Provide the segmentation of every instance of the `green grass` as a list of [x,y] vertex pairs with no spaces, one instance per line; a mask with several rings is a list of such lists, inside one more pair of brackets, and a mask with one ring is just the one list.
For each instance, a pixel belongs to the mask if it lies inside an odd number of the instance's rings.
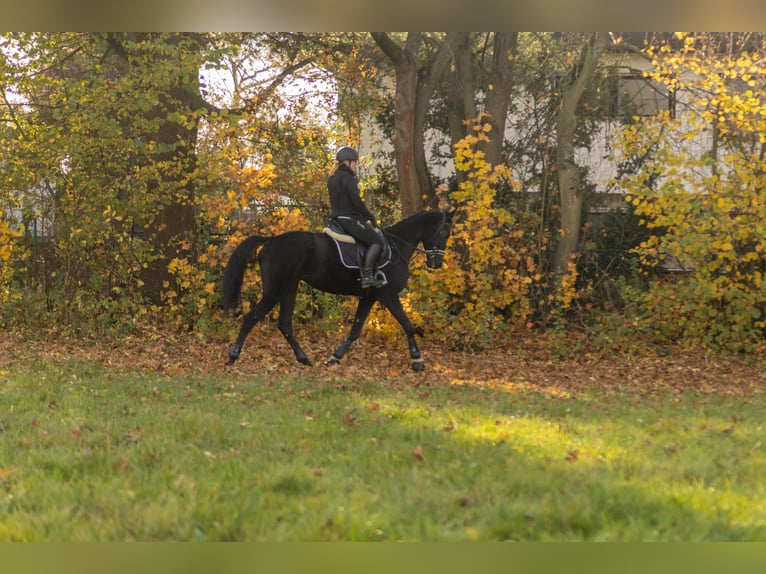
[[165,375],[109,370],[97,362],[70,362],[56,365],[43,363],[0,369],[0,540],[63,541],[186,540],[292,541],[377,540],[434,541],[491,540],[766,540],[766,451],[764,421],[766,401],[761,394],[735,397],[705,393],[650,395],[588,392],[571,396],[524,388],[508,389],[477,385],[429,385],[427,376],[391,382],[324,377],[288,380],[240,373]]

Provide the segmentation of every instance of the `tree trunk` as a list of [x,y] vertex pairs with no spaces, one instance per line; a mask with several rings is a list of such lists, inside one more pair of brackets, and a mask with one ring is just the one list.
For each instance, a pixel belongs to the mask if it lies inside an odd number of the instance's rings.
[[564,79],[561,94],[561,103],[558,114],[557,129],[557,162],[560,202],[560,231],[553,262],[553,271],[557,276],[566,272],[569,262],[577,249],[582,220],[583,197],[581,187],[580,169],[574,159],[577,119],[576,112],[578,104],[587,84],[593,76],[597,68],[600,58],[608,43],[608,36],[604,33],[594,33],[589,35],[584,44],[578,62]]
[[423,39],[423,34],[419,32],[408,33],[404,48],[386,33],[371,33],[374,40],[391,61],[395,70],[396,89],[394,99],[394,125],[392,141],[394,148],[400,191],[403,217],[424,209],[425,201],[433,192],[425,155],[424,140],[425,118],[429,102],[438,81],[449,60],[449,55],[445,46],[431,53],[424,62],[420,61],[419,52]]
[[[495,32],[494,37],[492,61],[488,68],[488,72],[483,88],[486,94],[483,120],[489,123],[493,129],[489,132],[490,141],[480,142],[479,147],[485,154],[486,161],[493,166],[502,163],[505,129],[513,85],[513,62],[517,45],[518,32]],[[469,134],[468,122],[477,118],[479,114],[475,96],[476,92],[480,87],[475,80],[477,76],[472,53],[472,45],[473,35],[468,32],[447,32],[446,41],[452,55],[454,67],[449,82],[446,96],[448,105],[450,137],[453,149],[458,142]],[[464,176],[458,171],[457,178],[459,183]]]
[[[453,67],[448,79],[446,94],[449,130],[452,149],[454,150],[459,142],[467,136],[469,132],[467,122],[476,117],[475,86],[473,67],[471,42],[472,34],[468,32],[447,32],[446,41],[453,57]],[[465,174],[459,170],[455,173],[458,185],[465,181]]]
[[514,60],[518,39],[518,32],[495,32],[492,64],[489,75],[485,107],[486,118],[492,128],[489,133],[490,141],[483,144],[486,161],[491,165],[497,165],[503,162],[503,148],[506,123],[513,85],[513,74]]
[[[196,149],[198,129],[196,123],[190,120],[201,98],[198,71],[190,69],[180,57],[186,51],[201,50],[199,33],[180,33],[159,37],[154,33],[136,35],[139,40],[163,42],[171,49],[157,51],[149,62],[139,60],[138,66],[152,65],[168,74],[163,81],[158,81],[156,98],[157,102],[146,115],[150,123],[158,126],[156,131],[144,134],[148,148],[158,150],[148,156],[148,161],[154,166],[157,177],[147,182],[146,192],[155,208],[145,216],[146,236],[152,245],[155,257],[147,263],[141,274],[143,295],[151,302],[160,304],[162,292],[173,283],[173,276],[167,269],[172,259],[187,257],[193,260],[196,243],[196,228],[194,174],[197,167]],[[110,35],[110,44],[128,63],[130,49],[124,42],[128,35]],[[140,76],[143,72],[139,69],[134,71]]]
[[[196,147],[198,126],[188,127],[175,122],[164,120],[157,133],[157,142],[159,149],[168,148],[152,157],[157,165],[167,163],[172,166],[168,171],[162,171],[161,179],[150,181],[147,189],[148,193],[155,193],[160,199],[160,207],[150,228],[150,233],[153,237],[155,252],[159,257],[150,263],[143,273],[144,293],[154,303],[160,303],[160,296],[166,285],[172,283],[173,275],[167,270],[171,259],[188,257],[192,261],[196,259],[196,227],[194,174],[197,166]],[[188,87],[176,82],[167,93],[167,109],[188,113]]]

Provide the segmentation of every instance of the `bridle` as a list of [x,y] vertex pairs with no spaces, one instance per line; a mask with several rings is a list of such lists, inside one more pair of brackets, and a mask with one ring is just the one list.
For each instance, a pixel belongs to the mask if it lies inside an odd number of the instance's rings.
[[[446,255],[446,250],[435,248],[429,249],[421,248],[416,244],[409,243],[398,236],[386,231],[386,234],[402,243],[404,245],[413,249],[413,256],[415,252],[425,254],[427,256],[425,257],[441,255],[442,257]],[[450,227],[452,223],[447,221],[447,215],[443,213],[443,219],[434,232],[434,233],[427,238],[418,242],[418,243],[422,242],[425,244],[438,236],[445,226]],[[412,256],[411,256],[407,263],[411,260]]]

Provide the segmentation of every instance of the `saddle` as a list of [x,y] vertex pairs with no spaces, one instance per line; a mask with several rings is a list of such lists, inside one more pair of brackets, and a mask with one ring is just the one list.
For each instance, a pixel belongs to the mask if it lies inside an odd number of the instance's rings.
[[[327,234],[335,243],[339,256],[340,260],[344,267],[351,269],[360,269],[364,260],[364,255],[366,251],[366,247],[363,243],[358,243],[354,237],[346,233],[344,229],[336,222],[330,219],[327,226],[323,229],[323,233]],[[390,263],[391,259],[391,248],[389,243],[380,229],[376,229],[377,233],[381,237],[384,247],[383,251],[378,260],[377,268],[382,269]]]

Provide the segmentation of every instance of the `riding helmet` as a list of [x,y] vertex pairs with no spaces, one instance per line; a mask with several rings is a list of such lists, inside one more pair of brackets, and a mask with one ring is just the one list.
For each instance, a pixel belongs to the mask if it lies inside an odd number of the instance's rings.
[[339,163],[345,161],[345,160],[358,161],[358,155],[357,151],[352,148],[348,147],[342,147],[337,151],[336,159]]

